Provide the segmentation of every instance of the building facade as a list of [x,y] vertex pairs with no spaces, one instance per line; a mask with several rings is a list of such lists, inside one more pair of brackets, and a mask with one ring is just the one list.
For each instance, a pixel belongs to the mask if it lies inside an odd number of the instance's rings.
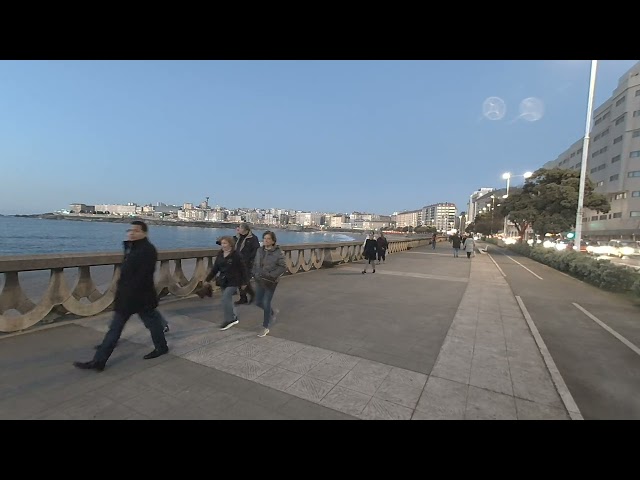
[[[640,239],[640,61],[619,79],[618,85],[609,99],[593,111],[593,128],[590,134],[587,162],[587,174],[596,186],[595,191],[606,195],[611,205],[611,210],[607,215],[585,209],[582,217],[583,235],[589,238],[603,240],[613,238]],[[545,168],[563,168],[580,170],[581,166],[583,139],[580,139],[555,159],[544,165]]]

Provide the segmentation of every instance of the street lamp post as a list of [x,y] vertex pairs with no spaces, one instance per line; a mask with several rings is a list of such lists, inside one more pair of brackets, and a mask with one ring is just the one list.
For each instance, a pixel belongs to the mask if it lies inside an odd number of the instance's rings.
[[[526,172],[521,175],[513,175],[508,172],[502,175],[502,178],[506,180],[506,195],[503,196],[503,200],[509,197],[510,179],[513,177],[522,177],[526,179],[530,178],[533,174],[532,172]],[[507,231],[507,221],[508,215],[505,215],[504,221],[503,232],[503,236],[506,237]]]
[[597,60],[591,60],[590,83],[588,97],[587,111],[584,141],[583,139],[581,171],[578,202],[575,226],[575,233],[574,248],[580,253],[581,242],[583,209],[587,166],[588,156],[589,136],[591,128],[593,109],[593,103],[597,70]]
[[494,215],[495,205],[495,195],[491,195],[492,202],[491,211],[491,220],[490,231],[490,235],[493,236]]

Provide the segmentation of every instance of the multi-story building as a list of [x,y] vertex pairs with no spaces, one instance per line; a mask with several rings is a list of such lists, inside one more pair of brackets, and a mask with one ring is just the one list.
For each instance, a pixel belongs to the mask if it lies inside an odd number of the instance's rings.
[[342,228],[343,224],[349,222],[349,217],[345,215],[333,215],[332,217],[331,215],[329,222],[329,226],[332,228]]
[[385,228],[389,226],[389,222],[387,222],[379,220],[366,220],[362,222],[362,227],[364,230],[371,231],[377,231],[381,229]]
[[127,205],[113,204],[95,204],[95,211],[108,212],[113,215],[131,216],[142,212],[143,208],[133,203],[128,203]]
[[416,227],[421,225],[422,219],[422,214],[423,210],[417,210],[401,212],[396,213],[396,228],[412,227]]
[[69,208],[69,212],[72,213],[93,213],[96,211],[95,206],[81,203],[73,203],[75,204],[70,204]]
[[216,222],[223,222],[225,221],[225,217],[226,215],[224,211],[218,209],[214,209],[212,210],[208,210],[207,213],[206,219],[207,221]]
[[494,188],[484,187],[479,189],[470,195],[468,206],[467,215],[467,225],[474,221],[475,217],[478,215],[479,211],[482,207],[478,208],[477,201],[478,203],[478,199],[486,195],[494,190]]
[[320,225],[321,221],[321,214],[317,213],[305,212],[300,212],[296,214],[296,223],[303,226],[316,226]]
[[448,231],[454,228],[456,222],[457,208],[455,204],[451,203],[439,203],[423,207],[421,217],[422,221],[422,225],[433,226],[440,231]]
[[275,225],[279,224],[279,217],[277,214],[271,213],[265,213],[263,219],[263,223],[267,225]]
[[[611,203],[611,212],[604,214],[584,209],[582,223],[584,236],[594,239],[627,238],[635,239],[640,237],[640,61],[619,79],[618,84],[611,97],[596,109],[593,114],[593,126],[590,136],[587,161],[587,174],[596,186],[595,191],[606,195]],[[554,168],[581,169],[583,139],[576,141],[573,145],[554,160],[545,164],[543,168]]]

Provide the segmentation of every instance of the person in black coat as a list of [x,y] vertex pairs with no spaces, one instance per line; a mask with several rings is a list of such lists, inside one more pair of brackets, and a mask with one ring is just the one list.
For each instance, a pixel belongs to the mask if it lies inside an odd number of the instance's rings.
[[221,330],[225,330],[238,323],[238,318],[235,304],[233,302],[233,296],[239,288],[245,288],[249,282],[248,271],[244,260],[241,256],[235,249],[235,241],[233,237],[226,236],[219,239],[221,247],[211,270],[204,281],[208,284],[212,279],[216,278],[216,283],[223,291],[222,303],[224,314],[224,320],[220,327]]
[[368,262],[361,274],[366,274],[368,265],[372,265],[373,270],[372,273],[375,273],[375,265],[378,246],[374,236],[373,232],[365,242],[363,250],[364,257]]
[[384,262],[386,261],[386,251],[388,248],[388,242],[385,236],[381,233],[377,239],[377,255],[378,265],[381,261]]
[[124,242],[125,248],[125,253],[116,289],[113,318],[108,331],[96,351],[93,360],[86,362],[73,362],[77,368],[102,371],[116,346],[124,328],[130,317],[134,314],[138,314],[146,327],[150,332],[155,349],[142,358],[151,359],[168,353],[168,348],[163,329],[166,322],[157,310],[158,300],[154,282],[154,274],[158,257],[156,248],[148,241],[148,227],[143,221],[133,221],[128,231],[128,240]]
[[454,252],[454,257],[457,258],[459,257],[459,251],[461,247],[462,241],[461,237],[456,233],[451,237],[450,241],[451,241]]
[[[236,245],[236,250],[244,260],[250,279],[252,276],[252,270],[257,251],[260,247],[260,243],[258,239],[251,230],[249,224],[243,223],[237,228]],[[252,303],[255,293],[249,280],[245,289],[239,289],[240,299],[234,303],[235,305]],[[249,295],[249,300],[246,296]]]

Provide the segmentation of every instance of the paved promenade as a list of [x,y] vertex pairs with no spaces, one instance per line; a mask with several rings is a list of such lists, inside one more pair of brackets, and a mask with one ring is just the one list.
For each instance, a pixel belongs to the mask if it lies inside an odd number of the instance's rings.
[[141,359],[152,348],[149,335],[137,317],[133,317],[104,372],[81,371],[71,367],[74,360],[89,360],[108,325],[109,313],[0,339],[0,418],[5,419],[463,419],[568,419],[581,417],[551,372],[510,288],[489,256],[478,254],[474,259],[453,258],[449,244],[439,244],[437,249],[421,248],[393,255],[372,274],[361,275],[363,264],[352,264],[283,278],[273,303],[281,310],[277,323],[266,338],[257,338],[263,312],[252,306],[239,307],[240,324],[222,333],[216,328],[222,317],[219,296],[203,300],[196,298],[163,303],[160,309],[170,322],[169,354],[154,360]]

